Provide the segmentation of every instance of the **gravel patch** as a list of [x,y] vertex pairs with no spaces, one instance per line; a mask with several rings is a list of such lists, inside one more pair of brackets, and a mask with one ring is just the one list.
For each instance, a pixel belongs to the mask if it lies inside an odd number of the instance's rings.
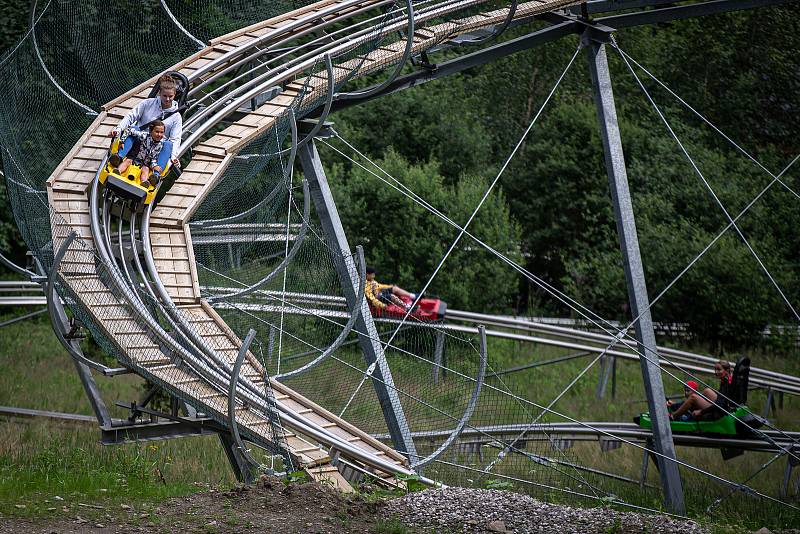
[[694,534],[707,532],[694,521],[676,519],[663,515],[622,512],[606,508],[574,508],[568,506],[544,503],[528,496],[507,491],[459,488],[430,489],[415,493],[387,502],[382,512],[386,518],[395,517],[408,526],[438,532],[442,531],[478,533],[491,532],[580,534],[589,533],[642,533],[646,532]]

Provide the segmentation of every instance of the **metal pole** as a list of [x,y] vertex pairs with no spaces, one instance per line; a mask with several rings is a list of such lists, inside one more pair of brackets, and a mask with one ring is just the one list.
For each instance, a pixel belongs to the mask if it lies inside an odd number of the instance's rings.
[[[648,472],[650,457],[650,453],[645,449],[643,453],[640,477],[640,489],[644,489],[647,485],[646,483]],[[651,445],[648,439],[647,447]]]
[[77,233],[71,231],[54,255],[52,269],[46,281],[45,289],[48,299],[48,309],[54,331],[59,340],[72,357],[80,380],[100,426],[104,429],[112,427],[112,419],[89,367],[85,362],[92,363],[83,355],[78,339],[74,338],[66,339],[70,329],[70,322],[62,303],[56,292],[55,285],[60,264],[72,242],[77,238]]
[[240,450],[229,433],[225,432],[219,432],[218,436],[233,471],[238,481],[247,484],[252,484],[255,480],[254,471],[253,467],[242,455]]
[[774,401],[773,396],[773,390],[770,386],[767,389],[767,396],[763,412],[763,418],[766,419],[768,418],[771,406],[772,406]]
[[590,28],[581,36],[587,48],[590,70],[609,180],[624,266],[632,317],[639,317],[634,326],[640,352],[649,357],[640,359],[642,375],[653,425],[654,449],[664,456],[658,456],[657,461],[667,510],[681,515],[685,514],[684,498],[678,465],[672,461],[676,456],[666,405],[663,385],[658,364],[658,355],[646,347],[657,347],[649,307],[649,303],[628,182],[605,47],[603,41],[608,39],[608,34]]
[[333,261],[348,305],[352,310],[360,304],[360,313],[353,329],[358,333],[359,343],[369,366],[377,362],[373,375],[373,385],[384,415],[389,433],[397,451],[408,455],[412,465],[419,460],[407,421],[387,362],[367,303],[356,294],[359,282],[347,239],[314,140],[299,148],[299,155],[304,175],[309,184],[310,192],[327,240],[333,252]]
[[611,364],[612,368],[611,373],[612,386],[612,390],[611,394],[613,400],[616,396],[617,382],[617,360],[615,356],[611,356]]
[[433,370],[433,381],[435,385],[438,384],[440,373],[444,379],[443,368],[442,370],[445,341],[444,332],[440,330],[436,330],[435,335],[434,361]]

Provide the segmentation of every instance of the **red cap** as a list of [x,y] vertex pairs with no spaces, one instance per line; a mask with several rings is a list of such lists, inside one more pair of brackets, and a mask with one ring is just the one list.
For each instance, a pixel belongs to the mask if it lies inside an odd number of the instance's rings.
[[688,387],[695,391],[698,391],[698,387],[699,387],[697,382],[692,380],[690,380],[686,383]]

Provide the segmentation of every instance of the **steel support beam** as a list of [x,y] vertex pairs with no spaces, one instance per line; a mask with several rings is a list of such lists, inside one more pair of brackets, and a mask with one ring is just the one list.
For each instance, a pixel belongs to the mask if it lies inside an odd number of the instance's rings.
[[[99,424],[103,428],[112,427],[112,421],[107,407],[100,393],[100,391],[89,367],[85,364],[73,359],[75,367],[85,392]],[[58,329],[60,333],[75,350],[78,354],[82,354],[78,339],[66,339],[70,329],[69,319],[59,298],[54,298],[50,304],[54,309],[57,320],[53,323],[53,327]]]
[[435,330],[435,341],[433,361],[433,381],[435,385],[438,384],[440,375],[443,380],[447,372],[445,371],[446,362],[444,358],[445,342],[445,336],[443,330]]
[[533,48],[559,39],[567,35],[576,34],[584,27],[580,24],[572,21],[567,21],[521,37],[514,39],[435,65],[396,79],[386,87],[377,92],[368,94],[364,97],[333,101],[331,112],[337,111],[406,89],[420,85],[439,78],[459,73],[467,69],[479,66],[499,59],[508,55]]
[[246,459],[230,434],[226,433],[220,432],[218,436],[234,473],[238,481],[247,484],[252,484],[255,480],[255,476],[258,466],[251,463]]
[[162,421],[147,423],[116,425],[101,429],[101,444],[106,445],[116,445],[144,441],[164,440],[177,438],[202,436],[227,433],[227,429],[222,429],[214,421],[206,419],[200,419],[196,421]]
[[568,8],[574,14],[580,15],[582,6],[585,5],[587,13],[591,15],[599,13],[611,12],[630,9],[639,9],[674,3],[674,0],[590,0],[581,5]]
[[657,353],[650,349],[657,347],[649,307],[649,302],[640,252],[622,145],[619,131],[611,80],[604,43],[598,39],[608,38],[607,34],[597,34],[591,30],[584,33],[583,41],[587,48],[591,76],[600,129],[620,243],[632,316],[639,319],[634,323],[639,351],[648,358],[639,358],[652,421],[655,450],[664,456],[658,456],[657,461],[663,489],[665,507],[673,513],[685,514],[685,507],[681,479],[677,464],[670,460],[676,457],[668,415],[664,401],[665,397]]
[[413,465],[419,459],[397,390],[395,389],[391,372],[380,342],[377,331],[366,301],[356,294],[359,286],[358,276],[344,229],[341,222],[315,143],[311,141],[299,149],[298,154],[305,177],[308,181],[313,202],[329,246],[333,252],[332,259],[343,290],[344,296],[350,309],[359,314],[354,327],[368,367],[375,365],[372,380],[395,449],[399,452],[407,454]]

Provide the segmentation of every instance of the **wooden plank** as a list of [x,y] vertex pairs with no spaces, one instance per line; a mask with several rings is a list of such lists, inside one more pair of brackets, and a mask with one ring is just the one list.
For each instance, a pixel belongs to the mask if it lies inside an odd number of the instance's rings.
[[292,400],[301,403],[306,407],[314,409],[315,413],[323,416],[331,421],[336,421],[337,426],[349,432],[354,436],[359,436],[364,442],[377,449],[384,451],[394,462],[404,465],[408,465],[406,458],[386,445],[370,436],[350,423],[342,419],[295,391],[273,379],[269,379],[273,389],[276,394],[276,399],[279,394],[290,396]]
[[62,170],[72,159],[74,155],[82,146],[83,141],[91,135],[89,132],[94,132],[106,118],[106,114],[102,112],[98,114],[98,115],[82,137],[72,148],[62,160],[48,179],[47,182],[49,184],[57,181],[58,177]]
[[159,204],[160,207],[165,208],[169,208],[184,209],[190,205],[195,195],[190,196],[180,195],[175,195],[167,194],[161,201]]
[[140,103],[144,101],[148,97],[141,95],[135,94],[132,95],[115,106],[115,108],[124,108],[131,109]]
[[192,149],[193,154],[205,155],[220,159],[220,160],[225,158],[227,154],[225,150],[209,144],[204,142],[197,145],[195,145]]
[[167,213],[159,214],[156,210],[159,208],[155,208],[153,216],[151,216],[151,227],[154,226],[166,227],[181,228],[181,223],[177,218],[173,218],[169,217]]
[[252,133],[255,127],[237,122],[230,126],[226,128],[220,133],[224,135],[230,136],[238,139],[247,134]]
[[218,167],[214,175],[207,182],[192,203],[180,216],[180,220],[181,224],[186,224],[199,206],[214,187],[222,174],[228,166],[233,160],[233,156],[229,154],[223,160]]
[[188,254],[188,259],[193,288],[195,296],[199,301],[201,294],[199,284],[199,280],[196,261],[193,249],[190,227],[186,224],[184,228],[186,247]]
[[210,42],[213,46],[219,43],[228,43],[245,33],[255,31],[266,26],[282,25],[291,16],[300,16],[311,11],[318,11],[330,5],[338,3],[341,0],[322,0],[317,2],[290,12],[282,14],[237,30],[225,35],[211,40]]
[[204,51],[203,56],[197,58],[191,62],[184,65],[185,68],[197,69],[201,68],[210,63],[211,63],[212,59],[208,57],[210,53],[213,53],[213,49],[207,47]]
[[[238,48],[242,45],[249,43],[253,40],[252,38],[242,34],[237,36],[229,37],[224,40],[224,44],[227,44]],[[213,39],[211,43],[214,43]]]
[[321,466],[306,469],[312,479],[318,482],[329,485],[341,492],[346,493],[355,493],[355,491],[351,484],[344,478],[335,466]]
[[196,182],[185,182],[182,180],[174,184],[172,188],[168,191],[167,195],[188,195],[193,197],[200,193],[205,182],[205,178],[200,180],[201,175],[197,175],[198,181]]
[[74,153],[73,159],[77,158],[85,160],[95,161],[99,162],[97,166],[95,166],[95,170],[107,153],[107,149],[90,148],[92,147],[81,146],[75,154]]
[[54,183],[56,184],[48,185],[53,191],[64,192],[84,193],[87,191],[89,184],[81,184],[62,182],[64,183],[56,182]]
[[226,43],[220,42],[221,43],[217,43],[212,46],[212,50],[220,51],[221,52],[226,53],[236,49],[236,47],[237,46]]
[[208,155],[202,154],[194,154],[191,162],[186,167],[183,172],[182,177],[187,175],[209,175],[214,173],[223,160],[224,156],[211,155],[211,156]]
[[269,115],[250,113],[238,121],[237,124],[244,126],[248,126],[261,129],[268,129],[282,113],[277,113]]

